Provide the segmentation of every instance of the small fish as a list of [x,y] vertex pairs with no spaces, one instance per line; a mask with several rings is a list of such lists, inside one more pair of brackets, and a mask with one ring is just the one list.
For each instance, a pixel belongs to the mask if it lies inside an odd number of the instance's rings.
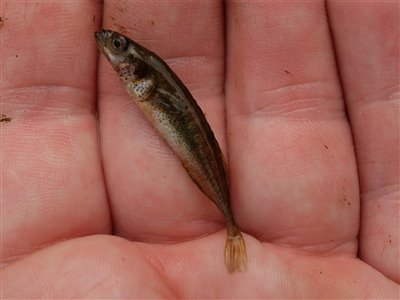
[[191,94],[174,72],[170,68],[159,56],[118,32],[107,30],[102,30],[95,33],[95,38],[99,49],[110,62],[133,100],[146,117],[164,139],[180,160],[187,173],[205,195],[213,201],[222,213],[227,225],[227,237],[225,249],[225,262],[229,272],[244,271],[247,266],[247,260],[245,243],[242,235],[235,223],[231,212],[227,170],[223,155],[216,139],[202,111]]

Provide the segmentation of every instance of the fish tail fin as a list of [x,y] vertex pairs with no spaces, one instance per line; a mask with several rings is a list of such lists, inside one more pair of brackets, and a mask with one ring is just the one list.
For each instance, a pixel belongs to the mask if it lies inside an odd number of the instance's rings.
[[247,260],[246,247],[244,239],[240,231],[234,226],[233,230],[228,229],[226,242],[225,249],[225,262],[229,272],[231,273],[237,271],[241,272],[247,270]]

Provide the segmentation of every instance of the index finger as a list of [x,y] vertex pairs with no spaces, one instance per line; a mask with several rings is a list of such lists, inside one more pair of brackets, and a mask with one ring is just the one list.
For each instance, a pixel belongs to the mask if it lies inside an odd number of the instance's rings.
[[338,248],[349,255],[355,255],[357,243],[359,202],[357,172],[350,127],[346,116],[324,2],[296,2],[296,6],[288,2],[256,2],[230,1],[228,7],[228,17],[227,100],[228,140],[231,171],[231,182],[234,210],[244,231],[251,233],[263,241],[294,246],[311,251],[323,252]]

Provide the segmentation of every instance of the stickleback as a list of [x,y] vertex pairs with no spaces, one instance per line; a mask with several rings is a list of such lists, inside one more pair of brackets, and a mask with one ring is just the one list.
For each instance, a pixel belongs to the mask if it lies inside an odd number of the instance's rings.
[[227,237],[225,249],[225,261],[229,272],[246,270],[247,260],[245,243],[241,233],[234,221],[230,206],[230,199],[228,179],[228,172],[222,152],[211,128],[202,111],[189,91],[169,66],[156,54],[120,33],[108,30],[102,30],[95,33],[96,42],[100,51],[109,61],[117,73],[130,96],[145,116],[167,143],[180,160],[187,173],[205,195],[212,200],[223,214],[227,227]]

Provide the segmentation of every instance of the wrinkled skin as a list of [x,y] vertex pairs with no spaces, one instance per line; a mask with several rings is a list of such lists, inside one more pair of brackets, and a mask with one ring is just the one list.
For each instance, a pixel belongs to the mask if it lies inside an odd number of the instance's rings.
[[[15,297],[270,297],[399,297],[399,170],[398,77],[399,51],[398,6],[397,2],[355,4],[350,2],[308,3],[228,2],[225,8],[219,1],[182,3],[105,1],[103,6],[93,1],[61,1],[28,3],[3,1],[0,15],[4,21],[1,30],[2,112],[12,118],[10,123],[1,123],[2,297]],[[107,60],[98,58],[93,32],[102,27],[124,32],[164,58],[185,82],[203,109],[229,160],[233,211],[239,226],[245,233],[249,260],[248,272],[228,274],[223,259],[225,231],[221,214],[190,180],[178,161],[131,102]]]

